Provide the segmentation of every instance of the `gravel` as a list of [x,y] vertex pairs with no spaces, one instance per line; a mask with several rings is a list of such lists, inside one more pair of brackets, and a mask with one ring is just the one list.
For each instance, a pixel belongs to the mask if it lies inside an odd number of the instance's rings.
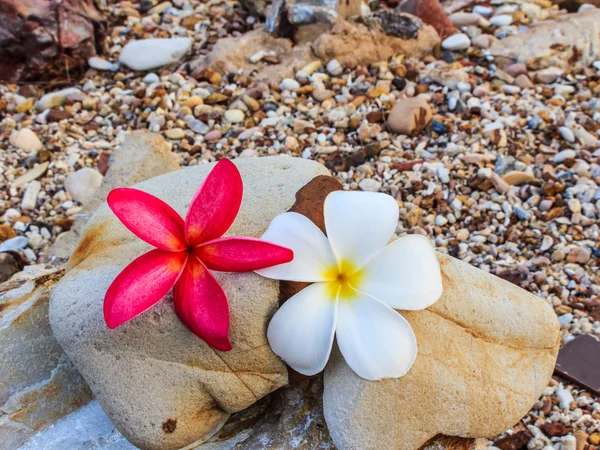
[[[546,300],[560,316],[563,343],[584,332],[600,337],[600,188],[600,80],[596,66],[575,72],[554,68],[525,73],[534,85],[523,90],[513,84],[512,74],[497,70],[499,62],[471,44],[471,38],[481,43],[515,33],[533,22],[526,13],[548,17],[555,13],[549,1],[537,0],[535,9],[523,4],[465,7],[463,12],[480,14],[502,27],[488,27],[483,20],[444,41],[441,60],[431,56],[419,61],[396,54],[391,60],[366,67],[341,67],[337,61],[301,69],[298,79],[287,78],[280,82],[255,80],[253,75],[204,73],[196,80],[187,75],[184,66],[153,69],[155,73],[138,73],[121,66],[114,71],[90,71],[66,89],[0,85],[0,177],[0,224],[7,224],[18,235],[0,244],[0,251],[18,251],[25,264],[48,260],[48,247],[75,222],[84,205],[65,186],[66,178],[84,168],[104,174],[112,152],[127,131],[146,128],[164,135],[184,167],[202,164],[223,158],[252,157],[281,154],[314,159],[326,165],[347,190],[379,191],[392,195],[401,207],[397,234],[416,233],[430,236],[437,249],[510,281]],[[133,39],[166,38],[191,38],[193,55],[206,55],[217,39],[251,30],[257,22],[232,1],[202,3],[195,0],[180,0],[152,12],[122,17],[118,3],[106,10],[113,20],[105,60],[114,65],[126,43]],[[564,437],[548,437],[541,428],[544,424],[563,423],[574,440],[585,432],[590,446],[600,431],[600,402],[597,397],[565,380],[554,378],[532,410],[503,437],[526,431],[530,436],[529,448],[541,449],[546,445],[568,444]],[[408,135],[389,132],[384,123],[398,99],[421,96],[432,110],[432,120],[425,128]],[[513,186],[503,176],[514,171],[531,175]],[[69,114],[69,120],[48,121],[49,109]],[[24,131],[29,143],[17,145],[16,133]],[[255,48],[247,57],[262,52],[267,57],[266,49]]]

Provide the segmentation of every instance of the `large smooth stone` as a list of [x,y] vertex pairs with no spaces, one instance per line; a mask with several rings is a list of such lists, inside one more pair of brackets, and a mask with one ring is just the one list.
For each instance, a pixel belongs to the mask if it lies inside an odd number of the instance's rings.
[[192,46],[192,39],[184,37],[179,37],[175,38],[160,38],[133,40],[127,43],[121,52],[119,61],[122,64],[134,70],[143,71],[155,69],[167,65],[175,63],[182,59],[184,55],[188,53]]
[[[102,312],[104,294],[114,278],[131,261],[151,248],[128,231],[104,203],[90,220],[79,245],[69,262],[68,272],[57,286],[51,299],[50,316],[52,328],[59,342],[85,378],[110,419],[126,438],[142,449],[177,449],[204,441],[221,428],[231,413],[245,409],[262,397],[287,383],[286,366],[271,351],[266,339],[266,326],[277,307],[279,290],[278,283],[251,273],[215,273],[228,297],[231,311],[231,337],[233,351],[225,353],[215,351],[185,328],[175,314],[170,294],[152,309],[115,330],[106,328]],[[244,196],[240,212],[227,234],[260,237],[275,216],[286,211],[294,204],[296,192],[316,176],[329,174],[325,167],[314,162],[295,158],[272,157],[236,160],[244,181]],[[189,168],[160,176],[136,185],[140,189],[162,198],[184,216],[195,191],[214,165],[210,164]]]
[[374,382],[364,380],[355,375],[335,348],[325,373],[324,413],[331,436],[338,449],[416,450],[436,435],[468,437],[494,437],[519,421],[541,395],[553,371],[560,343],[559,324],[551,307],[544,301],[510,283],[448,256],[439,254],[443,280],[444,292],[440,300],[426,310],[402,312],[413,328],[417,338],[418,354],[414,365],[405,377]]

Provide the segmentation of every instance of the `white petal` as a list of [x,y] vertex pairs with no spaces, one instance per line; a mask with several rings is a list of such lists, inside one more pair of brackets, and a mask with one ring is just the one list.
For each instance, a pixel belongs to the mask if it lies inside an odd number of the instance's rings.
[[359,285],[354,287],[378,299],[395,309],[410,310],[418,310],[426,308],[436,302],[442,294],[442,282],[440,266],[434,250],[430,242],[426,237],[419,235],[412,235],[401,238],[389,245],[371,260],[363,269],[363,275]]
[[256,271],[260,275],[268,278],[293,281],[316,282],[326,280],[324,273],[332,267],[337,266],[337,263],[327,238],[319,228],[308,218],[298,213],[288,212],[275,217],[267,230],[263,235],[262,239],[291,249],[294,253],[294,259],[288,263]]
[[408,372],[415,360],[417,351],[416,338],[410,325],[400,314],[375,298],[359,293],[358,297],[351,300],[338,302],[337,341],[341,352],[350,368],[361,377],[368,380],[379,380],[385,378],[399,378]]
[[332,248],[338,260],[351,264],[355,269],[359,269],[384,248],[391,238],[397,226],[399,215],[399,208],[396,200],[387,194],[368,192],[351,192],[337,191],[329,194],[325,200],[324,215],[327,235]]
[[331,297],[326,283],[314,283],[301,291],[285,302],[275,314],[268,326],[267,337],[272,350],[284,360],[293,369],[305,375],[313,375],[323,370],[329,358],[334,338],[337,312],[336,299]]

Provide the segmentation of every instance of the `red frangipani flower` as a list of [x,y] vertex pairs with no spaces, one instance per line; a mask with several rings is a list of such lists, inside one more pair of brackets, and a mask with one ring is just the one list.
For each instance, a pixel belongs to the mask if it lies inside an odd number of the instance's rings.
[[217,350],[228,351],[232,348],[228,335],[230,316],[226,295],[210,271],[244,272],[261,269],[289,262],[294,258],[290,249],[258,239],[245,237],[222,237],[232,224],[241,206],[243,188],[242,179],[235,165],[230,160],[221,160],[209,174],[194,196],[184,221],[174,209],[160,199],[137,189],[123,188],[112,190],[108,197],[109,206],[123,224],[139,238],[156,247],[130,263],[115,279],[105,295],[104,316],[109,329],[115,328],[141,314],[156,304],[174,287],[174,305],[176,313],[183,323],[195,334]]

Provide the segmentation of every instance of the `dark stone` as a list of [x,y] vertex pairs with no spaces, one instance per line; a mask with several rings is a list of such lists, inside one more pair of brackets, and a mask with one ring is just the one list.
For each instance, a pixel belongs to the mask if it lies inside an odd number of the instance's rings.
[[596,395],[600,395],[600,340],[593,335],[578,335],[575,339],[568,342],[559,352],[555,370],[556,374],[569,380],[586,389]]
[[442,123],[437,121],[433,121],[432,124],[432,130],[439,134],[446,134],[448,130],[447,129],[446,125],[445,125]]
[[11,254],[7,253],[0,253],[0,283],[9,280],[13,275],[21,270],[20,264]]
[[565,436],[570,430],[562,423],[557,422],[555,423],[546,423],[541,425],[540,428],[550,437],[556,437]]
[[73,117],[72,114],[67,111],[58,109],[53,109],[48,113],[47,117],[47,121],[50,122],[58,122],[62,120],[69,119]]
[[525,450],[528,444],[532,437],[532,435],[529,431],[524,429],[516,432],[514,434],[506,436],[497,440],[494,444],[494,446],[503,450]]

